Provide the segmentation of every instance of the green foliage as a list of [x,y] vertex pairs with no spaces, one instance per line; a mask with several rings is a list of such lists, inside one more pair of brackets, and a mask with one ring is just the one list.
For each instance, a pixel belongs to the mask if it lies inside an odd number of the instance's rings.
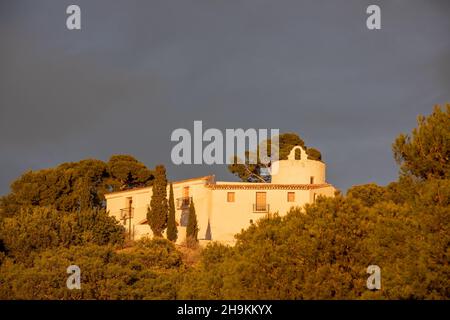
[[175,245],[170,241],[163,238],[156,238],[152,239],[148,238],[142,238],[136,242],[137,253],[138,252],[148,251],[152,252],[152,256],[144,257],[149,261],[156,261],[153,263],[166,268],[174,267],[179,267],[182,265],[181,254],[178,250],[177,252]]
[[197,219],[194,202],[192,200],[190,203],[188,223],[186,229],[186,239],[187,243],[192,245],[198,242],[198,233],[199,229],[198,228]]
[[130,189],[131,188],[147,186],[151,185],[154,178],[152,171],[148,169],[145,165],[137,160],[133,157],[128,155],[112,155],[108,162],[108,166],[109,172],[113,180],[112,186],[114,190]]
[[[217,244],[204,251],[201,264],[185,275],[178,297],[188,299],[450,299],[450,265],[450,180],[448,176],[449,116],[437,108],[429,119],[419,118],[419,128],[413,131],[413,138],[401,135],[394,144],[394,152],[403,172],[398,181],[391,183],[386,187],[369,184],[350,188],[346,197],[320,198],[316,203],[306,206],[304,210],[293,209],[285,216],[271,215],[259,221],[237,236],[237,245],[231,249]],[[366,270],[369,265],[378,265],[381,269],[381,291],[371,291],[366,288]]]
[[[356,255],[360,254],[360,240],[364,232],[353,234],[360,219],[351,219],[357,216],[353,203],[347,204],[341,199],[335,203],[321,202],[322,208],[309,207],[306,214],[299,211],[292,211],[285,217],[271,216],[261,220],[239,235],[237,244],[230,254],[219,247],[219,257],[215,262],[211,257],[211,253],[200,271],[206,275],[202,285],[214,285],[214,291],[210,288],[196,288],[189,298],[198,298],[197,293],[215,291],[213,298],[224,299],[296,299],[329,298],[337,297],[358,281],[359,269],[348,264],[348,251],[353,249]],[[356,215],[346,216],[350,209]],[[342,236],[343,230],[347,235],[354,235],[350,237]],[[362,290],[365,277],[360,280]],[[325,276],[330,276],[330,281],[326,281]],[[349,278],[351,283],[346,283]]]
[[[111,246],[86,245],[67,248],[62,247],[46,250],[32,256],[32,263],[28,265],[14,263],[9,257],[0,267],[0,299],[162,299],[177,299],[178,278],[183,274],[184,267],[180,255],[170,243],[153,243],[149,241],[144,245],[132,250],[115,251]],[[66,270],[69,265],[79,265],[81,272],[81,290],[70,290],[66,288],[67,275]]]
[[12,216],[24,206],[51,206],[59,210],[68,211],[84,210],[94,208],[103,208],[105,204],[104,194],[112,191],[135,186],[151,184],[152,178],[151,171],[131,156],[113,156],[107,164],[102,161],[90,159],[69,163],[64,163],[54,168],[35,171],[29,171],[25,173],[11,184],[11,193],[0,199],[0,212],[2,216]]
[[1,204],[5,215],[12,215],[16,212],[23,206],[53,206],[59,210],[68,211],[81,209],[102,207],[103,194],[107,191],[107,186],[104,182],[108,175],[106,166],[102,161],[96,160],[83,160],[77,163],[64,163],[55,168],[36,171],[29,171],[25,173],[18,179],[11,184],[11,193],[2,199]]
[[373,183],[362,185],[350,187],[347,192],[347,196],[357,199],[361,200],[366,206],[372,206],[377,202],[385,200],[388,192],[386,189]]
[[176,223],[175,218],[175,208],[174,197],[173,186],[171,182],[170,186],[169,199],[169,210],[168,214],[167,231],[167,238],[171,241],[176,241],[178,236],[177,234],[178,232]]
[[411,175],[420,179],[433,178],[441,178],[450,179],[450,104],[446,104],[446,110],[441,110],[439,106],[435,107],[433,112],[429,117],[418,116],[418,127],[412,130],[412,136],[402,134],[396,139],[393,145],[394,156],[400,167],[402,174]]
[[[233,247],[212,243],[202,250],[200,262],[184,265],[182,258],[198,252],[190,249],[182,255],[173,242],[160,238],[139,240],[134,247],[119,250],[112,246],[123,242],[123,227],[101,210],[59,211],[49,206],[76,208],[94,207],[104,189],[104,168],[100,163],[64,164],[60,170],[72,172],[71,183],[78,186],[65,192],[65,177],[52,169],[27,173],[19,181],[1,208],[15,214],[0,216],[0,299],[450,299],[450,180],[448,175],[448,121],[448,114],[436,109],[431,117],[419,119],[419,128],[414,130],[411,138],[401,135],[394,144],[394,153],[401,166],[402,174],[398,180],[384,187],[373,184],[354,186],[348,190],[347,196],[338,195],[334,198],[319,198],[315,203],[294,209],[283,216],[273,214],[261,219],[236,236],[237,244]],[[167,181],[164,167],[157,166],[148,221],[154,223],[155,235],[161,235],[167,223],[169,207],[172,220],[173,191],[171,186],[168,206],[166,198]],[[66,268],[73,263],[81,268],[81,290],[67,290],[66,285]],[[381,290],[371,291],[366,288],[368,265],[378,265],[381,269]],[[192,201],[186,234],[188,244],[197,244],[198,228],[195,207]],[[284,144],[305,144],[294,133],[283,138]],[[308,157],[319,159],[318,154],[308,149]],[[115,177],[129,177],[120,170]],[[127,178],[120,183],[130,186],[129,182]]]
[[[234,249],[218,245],[204,251],[201,265],[186,275],[179,296],[186,299],[448,299],[450,295],[448,285],[450,274],[448,244],[450,240],[448,198],[446,202],[439,202],[435,195],[445,192],[449,196],[449,182],[433,181],[421,186],[424,191],[433,190],[422,194],[421,199],[411,199],[412,203],[396,204],[391,201],[378,201],[372,206],[367,206],[360,200],[354,197],[320,198],[315,204],[306,206],[305,211],[293,209],[284,217],[273,215],[259,221],[237,236],[238,241]],[[366,289],[366,268],[372,264],[380,265],[382,272],[382,288],[379,292]],[[419,207],[413,207],[417,200],[424,204]]]
[[149,208],[147,214],[147,220],[149,225],[152,230],[155,237],[162,237],[162,232],[166,229],[167,225],[168,214],[167,191],[167,184],[166,171],[164,165],[158,165],[155,169],[155,177],[152,190],[152,195]]
[[242,181],[249,182],[264,182],[268,181],[269,177],[266,177],[261,174],[261,172],[264,167],[262,164],[258,163],[254,164],[250,164],[248,159],[250,158],[250,152],[246,152],[246,157],[245,164],[241,164],[237,163],[237,157],[234,158],[234,163],[228,165],[228,170],[233,174],[239,177]]
[[321,161],[322,156],[320,152],[320,151],[316,150],[318,149],[313,148],[309,148],[306,150],[307,156],[308,154],[308,159],[312,160]]
[[62,246],[67,247],[73,245],[80,245],[88,243],[92,243],[100,245],[113,244],[122,244],[124,229],[114,218],[110,216],[103,210],[88,210],[84,211],[67,213],[58,211],[54,209],[42,207],[33,207],[31,208],[22,208],[17,214],[12,217],[5,218],[0,225],[0,236],[6,252],[12,257],[20,261],[28,258],[31,252]]

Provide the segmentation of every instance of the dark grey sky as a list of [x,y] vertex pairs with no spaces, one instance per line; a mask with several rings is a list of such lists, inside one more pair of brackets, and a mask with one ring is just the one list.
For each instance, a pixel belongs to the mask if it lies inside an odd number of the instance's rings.
[[[224,166],[173,166],[170,160],[170,132],[179,127],[192,129],[194,120],[203,120],[204,128],[278,128],[282,131],[297,131],[308,145],[320,149],[328,166],[328,180],[343,190],[355,184],[373,182],[385,184],[397,177],[397,168],[392,158],[391,143],[400,132],[410,132],[417,115],[430,113],[434,104],[450,102],[450,0],[335,1],[331,0],[221,0],[99,1],[63,0],[48,1],[0,0],[0,194],[8,192],[9,183],[27,169],[35,170],[85,158],[108,159],[111,154],[125,153],[133,155],[150,167],[158,163],[166,163],[171,180],[215,173],[220,179],[234,179]],[[365,10],[369,4],[379,4],[382,10],[382,30],[367,31]],[[66,30],[66,6],[77,3],[82,9],[82,31]]]

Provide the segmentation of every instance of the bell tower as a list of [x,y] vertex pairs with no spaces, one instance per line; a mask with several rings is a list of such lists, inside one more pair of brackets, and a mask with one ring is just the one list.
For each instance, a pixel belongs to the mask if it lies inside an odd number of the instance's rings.
[[325,177],[326,165],[321,161],[308,159],[308,156],[305,149],[300,146],[294,146],[291,150],[286,160],[273,161],[271,171],[272,177],[271,184],[322,184],[326,183]]

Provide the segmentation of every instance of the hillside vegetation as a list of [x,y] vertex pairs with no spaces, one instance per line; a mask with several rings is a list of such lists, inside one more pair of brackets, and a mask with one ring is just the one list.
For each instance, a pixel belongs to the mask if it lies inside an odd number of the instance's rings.
[[[81,207],[77,204],[73,210],[43,201],[47,186],[36,182],[14,183],[12,193],[4,198],[0,226],[0,299],[450,299],[450,145],[450,104],[443,109],[436,107],[429,117],[419,117],[418,126],[410,135],[402,134],[394,141],[393,148],[394,156],[400,167],[399,179],[386,186],[372,184],[353,186],[345,195],[339,194],[334,198],[319,198],[317,202],[302,208],[294,208],[284,216],[274,214],[262,219],[237,235],[237,244],[233,247],[213,243],[202,250],[176,247],[172,242],[162,238],[138,240],[134,246],[124,249],[123,228],[103,210],[94,206]],[[66,289],[67,266],[77,264],[81,270],[81,290]],[[381,290],[371,291],[366,286],[368,265],[378,265],[381,269]],[[22,204],[18,197],[27,188],[39,188],[38,201],[28,198]]]

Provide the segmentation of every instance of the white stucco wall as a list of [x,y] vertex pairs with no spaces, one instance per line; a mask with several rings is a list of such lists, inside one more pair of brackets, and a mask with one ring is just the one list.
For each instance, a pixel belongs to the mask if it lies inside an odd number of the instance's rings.
[[[284,215],[293,207],[301,207],[305,204],[314,202],[319,195],[334,197],[335,188],[325,182],[325,164],[320,161],[308,160],[305,151],[299,147],[295,147],[291,152],[287,160],[278,161],[278,171],[272,176],[272,183],[215,182],[213,176],[209,176],[186,180],[173,183],[175,203],[177,199],[185,196],[184,188],[189,186],[189,197],[193,197],[199,228],[198,237],[202,244],[206,242],[208,223],[210,227],[211,240],[231,244],[235,242],[234,235],[238,233],[268,213],[266,212],[255,212],[253,207],[256,203],[256,192],[266,192],[266,202],[269,206],[269,212]],[[132,196],[134,215],[131,221],[135,239],[145,236],[152,236],[151,229],[146,222],[147,208],[150,203],[152,192],[151,187],[112,193],[106,195],[107,209],[116,218],[120,219],[120,209],[127,207],[127,198]],[[186,227],[178,225],[178,243],[185,241]],[[227,202],[227,192],[234,192],[235,196],[234,202]],[[182,209],[176,209],[176,222],[180,224]],[[288,192],[295,192],[295,201],[288,203]],[[301,149],[301,160],[295,160],[295,148]],[[314,184],[310,184],[310,176],[314,176]],[[169,185],[166,193],[169,195]],[[124,227],[128,228],[128,221]]]
[[[314,179],[314,184],[324,184],[326,181],[326,166],[323,162],[314,160],[309,160],[305,151],[300,147],[295,147],[289,155],[287,160],[281,160],[277,161],[272,164],[272,183],[277,184],[309,184],[312,176]],[[299,149],[301,153],[301,160],[295,160],[295,149]]]
[[[152,192],[152,187],[147,188],[143,188],[111,193],[106,195],[107,207],[107,211],[113,216],[120,221],[120,210],[127,207],[127,198],[132,197],[133,217],[131,220],[132,230],[134,233],[134,240],[144,236],[152,236],[152,232],[147,222],[146,224],[147,209],[150,203]],[[197,179],[191,179],[173,183],[175,206],[176,204],[176,199],[184,196],[183,190],[187,185],[189,188],[189,196],[194,199],[199,229],[199,239],[204,239],[208,223],[210,202],[210,189],[205,188],[205,184],[209,181],[207,177],[202,177]],[[178,238],[177,242],[180,243],[185,240],[186,227],[178,225]],[[176,221],[180,223],[182,209],[176,209]],[[124,226],[128,232],[129,224],[129,219]],[[169,197],[169,185],[166,192]]]
[[[251,225],[250,221],[254,222],[268,214],[265,212],[254,212],[253,207],[256,202],[256,192],[266,192],[266,202],[271,213],[277,212],[281,215],[285,214],[293,207],[302,206],[310,201],[310,190],[295,190],[247,189],[230,189],[220,190],[215,189],[212,193],[211,228],[212,240],[217,240],[222,242],[231,243],[235,242],[234,235]],[[235,202],[227,202],[227,192],[235,192]],[[295,202],[287,202],[287,192],[295,192]]]

